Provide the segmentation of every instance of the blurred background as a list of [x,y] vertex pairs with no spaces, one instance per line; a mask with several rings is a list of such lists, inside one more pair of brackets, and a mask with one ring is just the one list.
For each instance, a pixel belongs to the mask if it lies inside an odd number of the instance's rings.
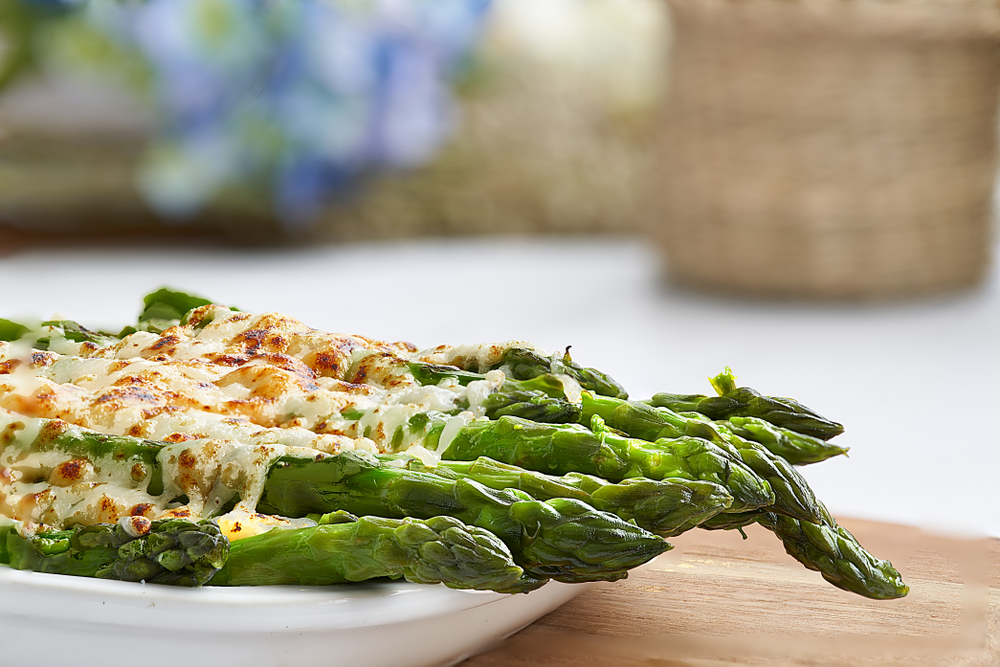
[[133,321],[143,294],[165,284],[254,310],[282,310],[320,328],[430,345],[525,339],[553,351],[572,345],[575,359],[613,374],[638,399],[656,392],[709,393],[708,378],[730,365],[743,382],[767,394],[792,396],[845,425],[850,457],[806,469],[805,475],[836,514],[916,525],[957,535],[1000,535],[1000,506],[991,472],[1000,466],[1000,439],[989,425],[1000,404],[1000,287],[994,213],[1000,68],[1000,12],[995,2],[889,0],[163,0],[0,0],[0,317],[66,315],[95,329]]

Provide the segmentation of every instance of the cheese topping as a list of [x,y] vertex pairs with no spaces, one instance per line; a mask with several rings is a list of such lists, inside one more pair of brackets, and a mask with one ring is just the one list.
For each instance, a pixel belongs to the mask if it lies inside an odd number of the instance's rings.
[[[239,313],[215,305],[192,310],[186,323],[157,334],[139,331],[107,346],[69,341],[52,328],[47,351],[29,349],[21,343],[0,343],[0,520],[19,520],[28,532],[38,526],[61,528],[75,524],[121,522],[127,531],[142,531],[147,520],[170,517],[215,517],[232,540],[276,527],[294,527],[309,523],[259,515],[255,509],[274,459],[290,453],[312,456],[350,450],[407,451],[431,466],[466,423],[485,414],[484,400],[504,384],[503,370],[494,370],[464,387],[448,378],[436,386],[421,386],[407,366],[411,361],[446,364],[481,373],[498,364],[510,346],[533,347],[523,341],[479,346],[442,346],[420,351],[411,345],[316,331],[285,315]],[[115,456],[70,454],[52,443],[56,433],[86,437],[80,427],[105,434],[133,436],[152,440],[158,451]],[[433,417],[440,431],[435,453],[421,446]],[[568,396],[580,394],[578,384],[562,377]]]

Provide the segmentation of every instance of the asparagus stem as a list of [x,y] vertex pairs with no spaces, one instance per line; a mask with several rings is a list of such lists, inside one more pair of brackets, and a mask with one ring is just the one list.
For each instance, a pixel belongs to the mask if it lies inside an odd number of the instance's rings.
[[900,573],[887,561],[878,559],[865,550],[849,531],[838,525],[826,509],[822,506],[823,518],[820,523],[810,523],[771,513],[764,513],[757,519],[760,524],[773,531],[782,541],[787,552],[806,567],[820,572],[825,579],[836,587],[867,597],[880,600],[904,597],[910,589],[903,583]]
[[[494,419],[503,416],[515,416],[545,423],[575,422],[580,417],[580,406],[565,399],[565,391],[562,381],[552,374],[545,374],[523,381],[505,378],[501,387],[488,395],[483,404],[487,418]],[[471,382],[485,379],[484,375],[464,370],[454,366],[431,364],[423,362],[409,362],[407,366],[421,385],[437,384],[445,379],[454,379],[465,387]]]
[[4,341],[11,342],[19,339],[31,331],[31,327],[6,319],[0,318],[0,341]]
[[653,396],[647,403],[655,407],[665,407],[678,412],[699,412],[714,420],[726,419],[732,416],[757,417],[778,426],[800,433],[827,440],[843,432],[843,426],[826,418],[791,398],[764,396],[751,388],[735,386],[735,378],[730,369],[726,370],[710,380],[719,395],[714,397],[695,394],[687,395],[660,393]]
[[300,585],[326,585],[367,580],[381,577],[402,578],[414,583],[443,584],[449,587],[506,592],[519,592],[540,585],[541,581],[522,578],[523,570],[515,564],[505,545],[489,531],[462,523],[454,518],[441,516],[420,520],[411,518],[357,517],[339,511],[322,518],[318,526],[289,530],[276,530],[232,542],[227,562],[211,581],[212,585],[226,586],[291,584]]
[[572,473],[557,477],[481,457],[473,461],[440,461],[431,467],[416,459],[406,457],[407,468],[456,478],[469,478],[493,489],[517,488],[540,500],[562,497],[580,500],[599,510],[613,513],[653,533],[667,537],[678,535],[729,508],[733,499],[724,486],[710,482],[677,478],[654,480],[643,478],[627,478],[618,483],[612,483],[591,475]]
[[301,516],[341,509],[360,515],[428,518],[443,514],[489,530],[505,542],[516,562],[532,576],[568,581],[614,580],[625,576],[626,570],[645,562],[671,547],[662,539],[615,516],[570,498],[554,498],[543,503],[516,489],[492,490],[470,479],[448,479],[437,475],[407,470],[359,452],[347,452],[322,458],[283,456],[271,467],[257,511],[288,516]]
[[825,507],[821,505],[822,520],[815,524],[764,511],[756,511],[739,514],[720,514],[702,523],[701,528],[712,530],[738,530],[746,538],[743,528],[753,523],[758,523],[776,534],[782,541],[786,551],[808,569],[819,571],[825,579],[836,587],[875,599],[891,599],[905,596],[909,589],[903,582],[900,573],[887,561],[878,559],[865,550],[847,530],[837,524]]
[[547,357],[533,350],[515,347],[508,350],[495,367],[507,367],[510,371],[509,375],[515,379],[525,380],[546,374],[565,374],[577,381],[582,388],[603,395],[625,399],[628,395],[624,388],[610,376],[596,369],[583,367],[573,361],[567,348],[563,355],[555,354]]
[[619,482],[626,478],[641,477],[657,480],[676,478],[707,481],[724,486],[734,499],[730,511],[741,511],[772,505],[774,497],[769,485],[745,465],[704,439],[685,437],[653,443],[621,436],[607,429],[596,415],[592,420],[594,431],[578,424],[540,424],[514,417],[502,417],[493,421],[473,421],[466,425],[449,444],[441,457],[451,460],[473,460],[482,456],[531,470],[559,474],[578,472],[598,476],[612,482]]
[[720,423],[727,427],[735,434],[745,439],[759,443],[771,452],[794,465],[804,465],[819,462],[838,455],[846,454],[848,449],[830,443],[822,439],[777,426],[757,417],[747,417],[731,416],[727,421]]
[[724,425],[684,416],[665,408],[657,408],[641,403],[599,396],[584,392],[582,406],[584,419],[598,415],[611,426],[637,438],[661,444],[682,436],[703,438],[714,443],[735,461],[743,463],[770,484],[775,496],[773,507],[775,511],[808,521],[820,521],[820,516],[816,498],[804,478],[785,460],[773,454],[757,443],[738,437]]
[[77,525],[68,530],[39,533],[30,537],[23,537],[9,527],[6,531],[6,563],[16,569],[109,579],[183,586],[200,586],[207,582],[225,562],[230,545],[213,521],[192,522],[176,519],[149,522],[140,518],[125,519],[148,524],[148,532],[134,536],[121,524]]

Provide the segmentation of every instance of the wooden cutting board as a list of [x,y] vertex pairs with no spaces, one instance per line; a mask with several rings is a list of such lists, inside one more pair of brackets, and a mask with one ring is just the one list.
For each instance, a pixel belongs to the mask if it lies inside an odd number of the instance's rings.
[[735,532],[693,530],[673,540],[676,548],[622,582],[596,585],[584,594],[516,634],[494,649],[464,662],[463,667],[537,666],[694,667],[725,665],[959,665],[1000,667],[997,624],[1000,617],[1000,540],[961,540],[932,535],[911,527],[854,520],[841,521],[874,555],[891,560],[912,590],[905,599],[878,602],[837,590],[787,556],[774,536],[760,527],[749,528],[746,542]]

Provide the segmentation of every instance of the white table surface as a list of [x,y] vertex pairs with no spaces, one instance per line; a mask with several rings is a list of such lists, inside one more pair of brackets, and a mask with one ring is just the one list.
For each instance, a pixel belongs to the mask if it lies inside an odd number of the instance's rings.
[[0,317],[48,317],[57,313],[97,328],[116,328],[135,319],[143,294],[167,284],[254,311],[281,310],[318,328],[412,342],[419,345],[524,339],[554,351],[571,344],[575,360],[610,372],[637,398],[660,391],[711,393],[707,378],[730,365],[742,383],[769,394],[792,396],[848,427],[837,441],[852,448],[849,456],[802,469],[814,488],[835,514],[903,523],[964,536],[1000,535],[1000,270],[995,267],[985,285],[971,292],[924,300],[873,305],[810,305],[740,301],[674,290],[664,278],[662,260],[638,239],[583,239],[430,241],[273,250],[81,249],[31,250],[0,258]]

